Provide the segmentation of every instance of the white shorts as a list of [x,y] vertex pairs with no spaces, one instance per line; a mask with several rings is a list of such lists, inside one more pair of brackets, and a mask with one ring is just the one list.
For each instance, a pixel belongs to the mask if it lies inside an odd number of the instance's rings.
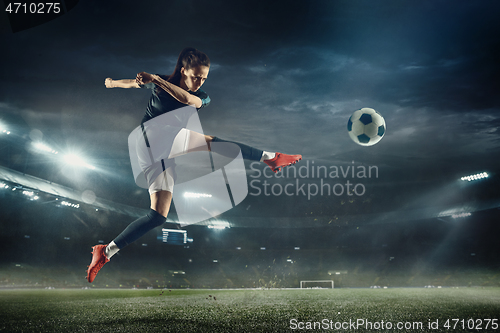
[[[209,151],[208,146],[200,124],[196,108],[189,106],[175,110],[169,111],[145,122],[133,130],[128,139],[130,160],[135,182],[140,187],[149,189],[153,191],[165,188],[172,189],[173,185],[172,179],[177,181],[175,169],[170,175],[164,175],[163,178],[159,178],[164,171],[170,167],[175,166],[175,159],[190,152],[199,151]],[[189,178],[185,175],[182,179]]]
[[163,191],[168,191],[172,193],[173,193],[174,181],[174,174],[173,176],[174,170],[174,166],[168,168],[159,175],[150,185],[148,190],[150,194],[150,195],[156,192]]
[[[169,150],[168,159],[172,159],[184,155],[190,151],[199,149],[208,151],[206,140],[204,135],[183,128],[179,130],[173,141],[171,147],[166,147]],[[158,175],[154,181],[152,181],[148,189],[150,194],[163,190],[173,193],[175,174],[175,164],[168,167]],[[156,171],[162,164],[156,162]],[[152,168],[149,172],[154,172],[155,168]]]

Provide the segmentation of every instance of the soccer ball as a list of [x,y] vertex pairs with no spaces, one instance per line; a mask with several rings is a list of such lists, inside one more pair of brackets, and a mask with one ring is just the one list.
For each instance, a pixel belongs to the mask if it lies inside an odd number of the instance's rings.
[[381,140],[385,133],[386,129],[385,121],[381,114],[370,108],[363,108],[354,112],[349,119],[347,126],[349,135],[354,142],[363,146],[370,146],[375,144]]

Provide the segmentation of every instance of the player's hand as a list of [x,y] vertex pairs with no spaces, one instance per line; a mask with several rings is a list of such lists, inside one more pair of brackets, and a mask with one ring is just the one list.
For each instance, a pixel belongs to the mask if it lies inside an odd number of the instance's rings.
[[113,79],[109,78],[106,78],[105,80],[105,84],[106,88],[112,88],[114,87],[113,83]]
[[141,72],[137,74],[136,79],[136,83],[140,85],[144,85],[153,81],[155,75],[150,74],[145,72]]

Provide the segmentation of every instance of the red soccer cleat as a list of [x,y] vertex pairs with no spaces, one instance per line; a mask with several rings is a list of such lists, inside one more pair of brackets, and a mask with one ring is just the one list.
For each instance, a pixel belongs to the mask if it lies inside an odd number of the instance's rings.
[[267,160],[263,161],[271,168],[274,173],[276,173],[281,170],[282,167],[289,166],[296,163],[297,162],[302,159],[302,155],[290,155],[284,154],[277,152],[274,158],[269,160]]
[[105,249],[107,245],[97,245],[93,247],[92,246],[93,251],[92,253],[93,255],[91,264],[88,266],[87,275],[87,279],[89,283],[92,283],[100,269],[104,266],[105,263],[109,262],[109,260],[106,256],[105,251]]

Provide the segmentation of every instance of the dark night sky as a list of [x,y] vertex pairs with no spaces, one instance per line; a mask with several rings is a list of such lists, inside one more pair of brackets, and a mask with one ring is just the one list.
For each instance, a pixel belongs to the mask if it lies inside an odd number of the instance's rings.
[[[498,20],[500,3],[491,1],[245,1],[129,1],[83,1],[62,17],[29,30],[12,33],[3,12],[1,43],[0,119],[38,138],[64,152],[78,151],[99,168],[99,176],[86,173],[71,181],[65,178],[62,168],[42,175],[39,167],[31,167],[30,173],[83,190],[91,189],[100,197],[147,208],[148,195],[134,185],[128,159],[127,136],[141,121],[150,92],[143,90],[105,89],[104,78],[134,78],[139,71],[170,74],[181,48],[193,46],[207,53],[212,61],[210,76],[203,88],[211,95],[212,105],[199,113],[205,133],[245,143],[263,149],[304,155],[303,165],[350,166],[378,166],[380,175],[375,179],[363,179],[367,192],[348,208],[350,197],[320,197],[251,195],[238,207],[229,213],[244,221],[249,218],[266,223],[266,214],[276,217],[303,217],[314,212],[331,222],[331,216],[370,216],[370,221],[390,218],[390,214],[382,217],[376,213],[416,209],[414,218],[429,217],[422,209],[433,203],[445,208],[457,206],[450,197],[458,191],[450,185],[460,176],[483,171],[494,173],[499,170],[500,134],[500,24]],[[359,147],[348,138],[346,123],[352,112],[363,107],[375,108],[385,117],[388,132],[381,142],[371,147]],[[497,206],[485,200],[498,199],[489,186],[484,189],[485,196],[464,194],[460,201],[483,200],[489,208]],[[282,184],[296,180],[271,178],[270,184]],[[300,179],[307,185],[318,180]],[[24,164],[9,166],[21,170]]]

